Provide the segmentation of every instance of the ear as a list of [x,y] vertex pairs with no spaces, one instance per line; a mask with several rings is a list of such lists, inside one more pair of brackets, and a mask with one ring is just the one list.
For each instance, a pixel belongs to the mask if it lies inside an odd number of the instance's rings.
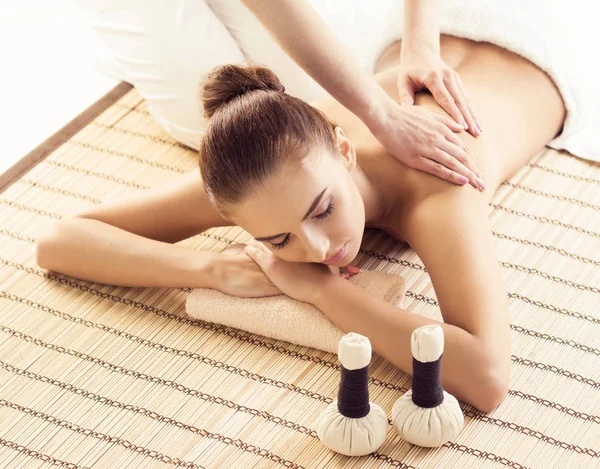
[[356,154],[355,147],[345,134],[342,128],[337,125],[334,130],[335,135],[339,152],[342,158],[342,161],[348,170],[348,171],[352,171],[356,166]]

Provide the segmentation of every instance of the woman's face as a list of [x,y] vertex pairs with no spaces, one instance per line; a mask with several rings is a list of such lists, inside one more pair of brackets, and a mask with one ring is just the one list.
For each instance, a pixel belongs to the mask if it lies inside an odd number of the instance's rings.
[[317,149],[301,160],[285,163],[282,169],[264,185],[236,206],[231,219],[282,259],[295,262],[323,262],[346,244],[346,254],[330,265],[347,266],[356,256],[360,247],[365,225],[365,209],[362,197],[352,177],[352,172],[356,167],[356,157],[353,146],[338,126],[335,131],[338,138],[338,152],[333,155],[329,152]]

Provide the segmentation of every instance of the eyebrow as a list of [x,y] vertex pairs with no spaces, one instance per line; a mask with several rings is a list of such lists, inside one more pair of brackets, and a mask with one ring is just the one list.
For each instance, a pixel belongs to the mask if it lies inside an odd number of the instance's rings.
[[[304,222],[308,217],[315,209],[320,202],[324,194],[328,187],[325,187],[316,197],[313,201],[311,205],[301,221]],[[268,241],[279,237],[287,233],[281,233],[276,235],[264,237],[254,238],[258,241]]]

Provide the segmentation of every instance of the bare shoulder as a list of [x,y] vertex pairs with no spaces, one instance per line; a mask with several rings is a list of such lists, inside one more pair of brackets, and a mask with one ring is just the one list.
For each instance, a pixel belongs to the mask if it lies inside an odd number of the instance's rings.
[[446,184],[447,190],[441,190],[430,193],[408,208],[403,223],[402,234],[423,262],[432,282],[444,321],[458,326],[480,337],[498,342],[500,336],[505,340],[508,333],[508,308],[505,285],[488,216],[488,197],[469,187]]
[[73,217],[95,219],[139,235],[156,240],[173,243],[191,237],[215,226],[228,226],[233,223],[226,219],[211,205],[205,192],[201,174],[198,167],[184,174],[154,187],[86,208],[76,213]]

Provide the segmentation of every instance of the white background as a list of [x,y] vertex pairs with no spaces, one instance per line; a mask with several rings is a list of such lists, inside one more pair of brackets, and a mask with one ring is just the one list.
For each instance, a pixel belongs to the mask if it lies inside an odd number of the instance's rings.
[[119,82],[100,73],[94,66],[95,37],[83,14],[73,0],[20,0],[3,3],[0,21],[0,174],[5,171],[25,155],[114,87]]

